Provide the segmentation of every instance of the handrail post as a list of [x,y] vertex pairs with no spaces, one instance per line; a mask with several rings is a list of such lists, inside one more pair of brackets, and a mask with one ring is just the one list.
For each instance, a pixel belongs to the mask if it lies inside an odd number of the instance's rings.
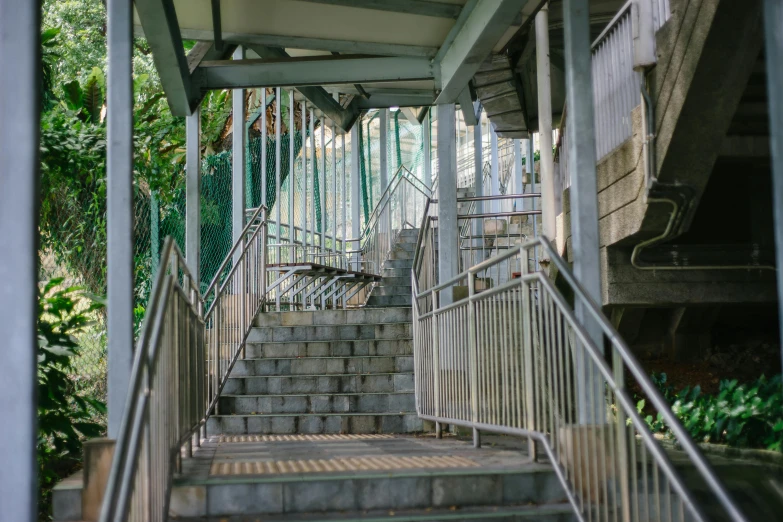
[[[631,504],[630,495],[629,466],[636,464],[629,461],[628,450],[628,442],[627,416],[623,408],[619,407],[615,409],[617,413],[616,420],[616,427],[617,447],[616,451],[617,459],[617,470],[620,475],[619,480],[620,497],[621,521],[626,522],[631,520],[630,509]],[[613,377],[618,390],[616,393],[621,393],[625,388],[624,365],[623,359],[616,346],[612,345],[612,363]]]
[[[433,304],[432,319],[432,330],[433,352],[432,360],[433,374],[433,392],[435,404],[435,416],[439,418],[441,413],[441,403],[439,349],[439,328],[437,311],[439,299],[438,291],[432,291]],[[442,426],[440,422],[436,420],[435,427],[436,438],[442,438]]]
[[[260,284],[261,294],[260,296],[261,312],[265,311],[267,288],[267,265],[268,261],[267,256],[267,249],[268,227],[266,215],[266,209],[263,213],[262,229],[261,234],[261,257]],[[278,296],[276,299],[277,311],[280,311],[279,298],[279,292],[277,292]],[[294,229],[290,226],[290,230]]]
[[[212,384],[212,391],[211,396],[217,396],[219,391],[220,379],[220,363],[222,318],[222,314],[220,298],[220,283],[215,286],[215,297],[214,301],[215,315],[213,327],[214,331],[214,348],[212,356],[213,369]],[[219,414],[219,401],[216,401],[214,415]]]
[[[474,300],[475,290],[475,279],[474,274],[468,273],[468,285],[469,299],[468,303],[469,353],[470,375],[470,392],[472,423],[476,425],[478,421],[478,367],[477,340],[476,305]],[[480,431],[475,427],[473,429],[473,444],[475,448],[481,447]]]
[[[523,342],[522,347],[523,353],[525,396],[526,429],[530,431],[536,431],[535,412],[535,395],[533,363],[534,364],[532,336],[531,315],[533,311],[531,304],[532,294],[532,287],[526,277],[530,273],[529,264],[529,253],[527,248],[523,247],[520,249],[522,256],[521,263],[522,323],[522,336]],[[528,441],[528,448],[529,456],[535,461],[537,450],[535,441],[529,436]]]

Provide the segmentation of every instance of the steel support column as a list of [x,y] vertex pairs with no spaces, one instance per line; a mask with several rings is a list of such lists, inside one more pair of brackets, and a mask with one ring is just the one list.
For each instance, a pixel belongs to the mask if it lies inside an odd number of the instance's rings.
[[188,267],[196,282],[200,284],[200,253],[201,239],[200,230],[201,224],[200,220],[201,210],[200,198],[201,190],[201,151],[200,147],[201,129],[201,112],[199,106],[191,116],[186,117],[186,237],[185,254]]
[[[289,145],[289,206],[288,210],[289,216],[288,222],[289,226],[289,232],[288,239],[290,244],[294,244],[296,240],[295,200],[295,136],[296,132],[295,125],[295,107],[294,92],[293,89],[289,91],[289,123],[288,127]],[[290,262],[295,262],[295,249],[290,247]]]
[[[233,89],[232,94],[233,127],[232,140],[232,239],[234,244],[239,241],[245,222],[245,178],[244,174],[245,164],[246,127],[244,123],[246,119],[245,89]],[[245,55],[244,47],[239,46],[233,54],[234,60],[243,60]],[[242,249],[237,249],[235,257],[237,263]]]
[[[571,201],[571,216],[574,274],[592,300],[601,305],[601,276],[599,248],[595,134],[592,79],[591,74],[591,48],[588,0],[563,0],[563,11],[565,42],[565,63],[566,97],[568,110],[567,141],[568,163],[573,174],[570,193]],[[591,405],[589,397],[603,398],[603,390],[600,376],[590,376],[584,350],[577,350],[577,389],[579,422],[583,424],[596,424],[604,422],[602,400],[595,400]],[[575,305],[576,316],[598,348],[603,349],[603,340],[600,328],[590,317],[583,303],[578,301]],[[589,382],[595,383],[596,389],[588,390]]]
[[31,522],[37,520],[38,485],[36,471],[37,410],[36,393],[38,381],[36,373],[38,252],[39,185],[40,73],[40,2],[11,0],[0,0],[0,94],[0,200],[0,242],[4,250],[0,263],[0,328],[3,335],[3,362],[0,366],[0,415],[9,428],[3,436],[7,446],[0,471],[0,520]]
[[428,188],[432,188],[432,179],[431,136],[431,109],[427,109],[427,113],[423,122],[423,152],[424,156],[423,181]]
[[[456,131],[456,109],[454,104],[444,104],[437,106],[438,142],[437,150],[438,160],[438,246],[439,250],[438,261],[439,281],[443,282],[457,275],[459,271],[457,196]],[[453,302],[453,295],[448,291],[441,294],[441,305],[446,305]]]
[[[524,188],[522,170],[522,158],[521,143],[519,139],[513,139],[514,151],[514,185],[515,193],[522,194],[525,192]],[[525,210],[526,203],[525,202],[525,198],[521,198],[515,201],[515,211]]]
[[[276,242],[279,246],[282,241],[282,237],[281,233],[282,227],[281,202],[281,184],[282,174],[281,169],[282,163],[281,159],[282,153],[282,145],[281,147],[282,137],[281,131],[282,115],[281,111],[282,103],[282,90],[278,87],[275,92],[275,194],[275,200],[276,238]],[[282,262],[282,249],[278,246],[278,254],[276,258],[276,262]],[[266,119],[264,117],[263,126],[266,127]],[[261,174],[265,177],[266,173]]]
[[388,185],[388,137],[389,115],[389,109],[383,109],[379,111],[379,124],[380,130],[379,136],[380,171],[380,189],[382,195]]
[[[360,210],[361,203],[360,198],[360,163],[361,145],[359,141],[359,124],[352,126],[350,143],[351,149],[351,178],[350,182],[351,188],[351,218],[352,224],[351,239],[357,239],[361,237],[360,219],[361,221]],[[354,254],[354,270],[359,270],[359,254]],[[357,250],[360,245],[356,243],[351,243],[350,250]]]
[[[778,276],[777,280],[779,300],[783,304],[783,269],[783,2],[779,0],[765,0],[764,7],[765,41],[766,45],[765,50],[767,69],[767,89],[769,101],[770,131],[771,136],[770,149],[772,157],[773,197],[776,251],[776,262],[778,270]],[[782,325],[783,323],[783,306],[778,307]],[[783,358],[783,342],[781,346]]]
[[[500,195],[499,184],[499,162],[498,139],[497,135],[490,122],[490,150],[491,156],[490,185],[490,195],[495,196]],[[493,200],[490,205],[493,213],[500,212],[500,200]]]
[[307,140],[307,106],[306,101],[301,101],[301,131],[302,147],[301,151],[302,165],[302,183],[301,220],[302,235],[303,255],[306,250],[308,243],[307,197],[308,177],[309,177],[307,151],[308,151]]
[[548,8],[545,4],[535,16],[537,80],[539,129],[540,152],[542,229],[543,235],[553,242],[555,238],[554,169],[552,139],[552,113],[548,18]]
[[108,72],[107,83],[107,105],[111,108],[107,116],[107,239],[108,384],[108,436],[115,439],[119,432],[127,397],[133,356],[133,159],[133,100],[132,56],[133,50],[132,21],[132,2],[128,0],[109,0],[107,7]]

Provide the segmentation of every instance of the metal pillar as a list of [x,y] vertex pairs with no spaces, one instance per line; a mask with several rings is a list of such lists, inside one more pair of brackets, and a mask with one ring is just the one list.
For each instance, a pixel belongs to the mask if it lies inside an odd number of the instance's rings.
[[380,155],[380,189],[382,195],[388,186],[388,133],[389,113],[389,109],[382,109],[379,112],[380,139],[379,137],[380,145],[379,153]]
[[432,175],[431,168],[432,164],[431,151],[431,109],[427,109],[427,113],[422,125],[423,125],[423,142],[424,164],[424,177],[423,182],[428,188],[432,188]]
[[[289,214],[288,222],[289,226],[289,234],[288,239],[290,244],[294,244],[296,240],[295,200],[295,109],[294,93],[293,89],[289,93],[289,126],[288,124],[289,145],[289,206],[288,210]],[[290,261],[295,263],[295,247],[290,248]]]
[[311,161],[310,174],[309,178],[311,183],[313,198],[311,203],[310,210],[311,243],[314,248],[317,243],[316,238],[318,230],[318,227],[316,219],[315,190],[315,174],[316,162],[318,161],[315,140],[315,129],[314,125],[315,117],[314,109],[311,108],[309,112],[309,127],[310,141]]
[[[275,92],[275,200],[276,238],[276,242],[279,246],[281,243],[282,218],[281,213],[281,180],[282,176],[281,167],[281,158],[282,154],[281,145],[281,105],[282,107],[281,89],[278,87]],[[281,258],[282,250],[278,246],[278,254],[276,258],[277,262],[282,262]],[[267,124],[264,119],[264,126]]]
[[308,171],[307,146],[307,110],[306,101],[301,101],[301,113],[302,119],[301,123],[302,143],[302,150],[301,154],[302,160],[302,183],[303,191],[302,198],[301,219],[303,256],[308,244],[307,201],[307,189],[309,173]]
[[335,123],[332,121],[331,128],[331,136],[332,178],[332,209],[331,214],[333,226],[332,229],[332,252],[337,253],[337,190],[338,186],[337,181],[336,141],[337,136]]
[[343,258],[345,261],[348,247],[346,241],[347,237],[347,186],[346,163],[346,149],[345,132],[341,132],[341,144],[342,166],[342,189],[341,193],[342,215],[342,250]]
[[201,111],[198,107],[192,115],[186,118],[186,239],[185,252],[187,264],[195,281],[200,285],[200,249],[201,243],[200,230],[201,224],[200,220],[201,210],[200,198],[201,190],[201,151],[200,147],[201,129]]
[[[454,104],[437,105],[437,115],[438,127],[437,138],[438,174],[439,178],[438,187],[438,246],[439,250],[438,265],[439,281],[443,282],[459,274],[457,199],[456,128],[456,110]],[[441,305],[446,305],[453,302],[453,295],[449,292],[444,292],[440,298]]]
[[328,217],[326,203],[326,196],[328,183],[327,178],[326,153],[325,128],[326,122],[325,117],[322,113],[320,120],[321,164],[319,175],[320,200],[321,216],[321,221],[319,229],[320,235],[320,245],[323,250],[326,245],[326,234],[328,227]]
[[[565,42],[565,65],[566,95],[568,111],[567,140],[568,163],[573,173],[570,194],[574,273],[590,298],[600,305],[601,301],[601,271],[600,266],[594,122],[593,91],[591,73],[590,30],[587,0],[563,0],[563,11]],[[584,360],[585,350],[577,350],[577,396],[579,400],[579,421],[583,424],[596,424],[604,422],[602,399],[596,400],[591,404],[588,397],[602,398],[603,394],[600,376],[590,376]],[[576,316],[598,348],[603,350],[603,341],[600,328],[589,316],[582,302],[577,301],[575,308]],[[596,389],[588,391],[588,382],[595,382]]]
[[111,107],[107,119],[107,200],[108,360],[108,436],[115,439],[119,432],[127,396],[132,365],[133,336],[133,137],[132,20],[132,4],[130,0],[111,0],[107,6],[108,32],[108,61],[107,104]]
[[[515,193],[522,194],[525,192],[523,181],[522,168],[522,158],[521,143],[519,139],[513,139],[514,151],[514,185]],[[515,201],[515,211],[525,210],[525,198],[521,198]]]
[[554,171],[552,137],[552,112],[548,22],[548,8],[545,4],[535,18],[538,103],[541,180],[541,202],[543,235],[554,242],[555,236]]
[[[776,260],[779,275],[777,279],[779,302],[783,303],[783,272],[783,28],[783,3],[779,0],[765,0],[764,5],[765,40],[765,51],[767,66],[767,88],[769,105],[772,165],[774,218],[775,224]],[[783,306],[779,306],[780,324],[783,325]],[[783,342],[781,348],[783,358]]]
[[[233,89],[232,94],[233,125],[232,142],[232,238],[234,245],[238,242],[245,224],[245,179],[244,175],[245,163],[246,127],[244,123],[246,119],[245,89]],[[244,48],[239,46],[233,54],[233,60],[243,60],[245,56]],[[238,262],[242,249],[237,249],[235,255],[235,262]]]
[[[361,202],[360,197],[360,163],[361,145],[359,141],[359,126],[362,122],[357,122],[351,129],[351,183],[351,218],[352,224],[351,239],[357,239],[361,237],[360,220],[361,220],[360,213]],[[360,270],[360,266],[358,265],[359,255],[355,253],[354,258],[354,270]],[[357,250],[359,246],[357,243],[352,243],[351,250]]]
[[[474,184],[474,197],[484,197],[484,184],[483,168],[484,164],[483,153],[483,144],[481,115],[484,110],[477,110],[477,124],[473,127],[474,131]],[[473,246],[481,249],[475,259],[472,259],[472,264],[483,261],[484,255],[485,243],[483,239],[483,219],[473,219],[473,234],[476,238],[475,242]],[[475,214],[481,214],[484,212],[484,203],[478,200],[475,205]],[[478,100],[475,104],[479,105]]]
[[[490,123],[490,146],[491,160],[490,181],[491,185],[490,190],[492,196],[500,195],[499,184],[499,160],[498,141],[497,134]],[[500,212],[500,200],[493,200],[490,205],[493,213]]]
[[[0,0],[0,93],[0,159],[0,242],[4,250],[0,260],[0,328],[4,338],[3,363],[0,367],[0,416],[9,428],[3,437],[7,447],[0,470],[0,520],[31,522],[37,520],[37,503],[38,493],[36,452],[37,428],[36,390],[38,382],[36,369],[37,315],[39,184],[40,48],[40,2],[20,2],[16,0]],[[115,27],[110,36],[117,36]]]
[[261,193],[261,198],[260,205],[267,205],[267,145],[268,145],[266,112],[267,104],[267,93],[266,88],[262,88],[261,105],[263,107],[263,111],[260,117],[261,123],[261,135],[260,158],[260,171]]

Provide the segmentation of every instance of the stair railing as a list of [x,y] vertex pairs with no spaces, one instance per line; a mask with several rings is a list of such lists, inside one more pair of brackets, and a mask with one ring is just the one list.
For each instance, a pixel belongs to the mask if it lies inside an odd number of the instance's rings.
[[[563,259],[546,239],[537,239],[478,264],[447,281],[429,287],[425,255],[415,264],[413,278],[414,364],[417,413],[421,418],[436,422],[436,434],[442,423],[474,428],[474,440],[479,444],[481,431],[528,437],[531,457],[537,457],[539,447],[553,467],[579,521],[669,521],[746,520],[698,448],[626,344],[582,288]],[[676,448],[678,459],[695,470],[687,487],[661,443],[662,433],[652,434],[626,384],[628,380],[646,398],[648,406],[656,410]],[[490,271],[517,258],[523,272],[492,288],[481,289],[477,284]],[[544,272],[531,270],[532,261],[543,254],[554,264],[567,290],[580,305],[580,313]],[[424,225],[420,237],[426,237],[428,226]],[[698,501],[690,490],[699,490]],[[596,334],[603,342],[595,343]]]
[[148,521],[167,521],[172,471],[178,465],[181,447],[187,444],[190,449],[191,438],[206,422],[206,406],[208,401],[203,310],[198,288],[186,265],[184,255],[169,236],[164,243],[160,266],[149,302],[143,328],[136,346],[127,403],[117,439],[100,518],[101,522]]
[[205,316],[207,355],[209,367],[209,381],[207,414],[217,411],[219,396],[239,355],[243,352],[254,319],[265,303],[267,291],[268,238],[267,209],[261,205],[248,221],[237,241],[227,255],[203,296],[210,301]]
[[354,244],[359,243],[359,249],[348,250],[348,254],[360,254],[360,261],[353,257],[352,268],[355,270],[364,270],[379,275],[384,263],[393,249],[401,230],[408,228],[416,228],[421,218],[425,199],[430,198],[430,189],[403,165],[398,168],[369,217],[361,236],[347,241]]

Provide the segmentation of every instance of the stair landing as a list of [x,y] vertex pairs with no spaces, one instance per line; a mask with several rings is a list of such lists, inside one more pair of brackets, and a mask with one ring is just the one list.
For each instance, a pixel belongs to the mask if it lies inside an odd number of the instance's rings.
[[264,515],[264,520],[368,520],[392,518],[396,520],[571,520],[572,513],[564,492],[550,466],[533,462],[521,451],[502,447],[475,449],[471,443],[450,437],[439,440],[430,435],[418,436],[358,434],[354,435],[221,435],[208,438],[190,459],[183,459],[183,473],[175,478],[170,509],[173,520],[255,520],[252,516]]

